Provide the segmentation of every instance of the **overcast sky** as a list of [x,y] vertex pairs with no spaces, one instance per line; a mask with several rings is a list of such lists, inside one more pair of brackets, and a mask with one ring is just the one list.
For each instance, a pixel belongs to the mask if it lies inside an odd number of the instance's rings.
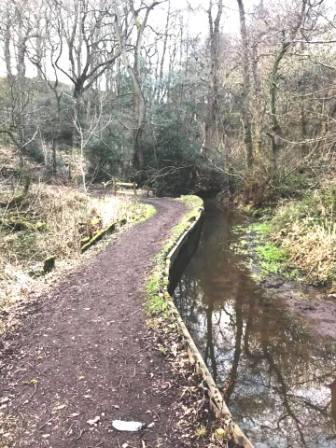
[[[185,29],[185,37],[188,33],[190,37],[200,34],[205,39],[209,32],[209,28],[207,14],[207,10],[209,6],[209,0],[171,0],[171,7],[172,11],[181,9],[184,13]],[[237,0],[223,0],[223,15],[221,23],[223,32],[231,34],[239,34],[239,16]],[[167,2],[156,7],[151,13],[149,21],[152,26],[158,30],[164,30],[166,20]],[[260,2],[260,0],[244,0],[244,4],[247,15],[252,11],[254,6]],[[27,76],[35,76],[36,70],[27,63]],[[5,76],[5,68],[4,63],[1,63],[1,58],[3,61],[3,54],[0,57],[0,76]],[[335,0],[325,0],[325,5],[329,6],[332,5],[335,9]],[[67,65],[66,57],[63,62]],[[282,0],[276,0],[281,4]],[[282,1],[287,2],[292,0],[284,0]],[[331,14],[327,15],[331,18]],[[61,80],[66,81],[66,79]]]
[[[208,27],[207,10],[209,6],[209,0],[171,0],[172,9],[180,9],[188,11],[189,25],[191,31],[196,33],[199,32],[206,34],[208,33]],[[222,27],[225,32],[230,33],[239,31],[239,16],[237,4],[237,0],[224,0],[222,23]],[[247,14],[259,0],[245,0],[244,4]],[[157,10],[153,15],[152,19],[155,19],[159,21],[164,19],[164,16]]]
[[[209,0],[171,0],[171,10],[183,10],[186,23],[186,34],[188,30],[190,36],[201,34],[205,38],[209,31],[208,26],[207,10],[209,6]],[[239,32],[239,17],[237,5],[237,0],[224,0],[222,23],[222,28],[225,33],[235,33]],[[149,22],[157,29],[164,30],[166,19],[167,3],[166,3],[155,8],[151,13]],[[259,0],[245,0],[244,3],[247,14]],[[27,76],[36,76],[36,69],[27,62]],[[1,55],[0,64],[0,76],[6,75],[4,63],[1,63],[1,58],[3,61],[3,55]],[[67,79],[61,75],[61,80],[67,83]],[[65,57],[64,63],[67,65],[67,61]]]

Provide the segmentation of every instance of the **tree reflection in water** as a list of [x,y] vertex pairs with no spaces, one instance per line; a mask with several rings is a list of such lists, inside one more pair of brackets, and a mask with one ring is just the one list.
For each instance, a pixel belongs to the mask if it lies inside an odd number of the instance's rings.
[[299,447],[331,448],[336,446],[336,358],[334,348],[323,340],[312,338],[275,298],[267,299],[242,266],[241,257],[230,251],[230,245],[236,238],[231,232],[233,216],[210,211],[206,218],[199,247],[176,289],[174,295],[176,303],[217,383],[221,388],[233,415],[257,448],[276,447],[280,448]]

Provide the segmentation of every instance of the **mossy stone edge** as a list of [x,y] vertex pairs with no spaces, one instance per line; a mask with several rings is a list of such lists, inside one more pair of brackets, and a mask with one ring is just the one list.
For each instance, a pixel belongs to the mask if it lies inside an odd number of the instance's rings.
[[[159,255],[158,260],[160,266],[156,266],[153,276],[158,268],[161,270],[158,286],[157,295],[166,303],[170,314],[174,319],[177,324],[179,333],[183,337],[190,360],[194,363],[197,371],[201,376],[208,390],[210,408],[216,418],[221,419],[225,425],[225,430],[229,429],[235,443],[244,448],[253,448],[253,446],[241,429],[233,420],[232,415],[228,408],[222,395],[218,388],[186,326],[172,298],[168,292],[169,282],[169,275],[172,265],[183,245],[200,221],[204,212],[203,200],[195,200],[190,200],[190,196],[180,199],[188,205],[189,211],[184,217],[181,223],[176,226],[175,231],[162,251]],[[203,204],[200,206],[199,201]],[[178,228],[179,232],[175,232]]]

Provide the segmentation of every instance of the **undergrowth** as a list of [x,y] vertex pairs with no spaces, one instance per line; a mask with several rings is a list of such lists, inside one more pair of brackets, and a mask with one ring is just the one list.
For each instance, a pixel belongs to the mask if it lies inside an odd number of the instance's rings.
[[300,200],[289,201],[278,206],[271,221],[272,229],[272,237],[288,254],[290,261],[303,271],[307,280],[312,284],[332,286],[334,289],[336,285],[336,224],[335,220],[336,214],[336,181],[323,183],[321,188],[308,193]]
[[[155,213],[155,209],[151,206],[140,203],[132,198],[123,197],[122,199],[111,195],[98,197],[83,193],[69,187],[62,187],[40,184],[31,187],[26,195],[14,203],[6,191],[1,191],[0,224],[0,306],[6,306],[18,297],[27,292],[33,287],[35,277],[41,275],[44,262],[51,257],[56,257],[56,265],[65,263],[73,264],[80,255],[82,242],[91,238],[97,233],[114,222],[124,221],[129,223],[146,219]],[[4,205],[6,199],[9,206]]]
[[296,279],[300,276],[298,270],[294,268],[290,262],[287,252],[277,243],[272,240],[272,223],[268,221],[255,222],[248,225],[239,225],[234,227],[233,231],[238,237],[238,243],[232,245],[232,248],[236,253],[244,256],[244,260],[243,264],[250,269],[255,280],[260,281],[266,279],[271,275],[280,275],[287,279]]
[[252,225],[251,229],[255,231],[257,235],[262,236],[264,240],[256,250],[263,269],[267,272],[279,274],[287,273],[292,278],[300,277],[309,283],[318,286],[326,286],[335,292],[336,288],[336,197],[336,182],[328,180],[324,182],[318,189],[308,191],[299,198],[282,201],[270,212],[268,208],[264,214],[262,209],[258,211],[259,215],[263,216],[262,221]]

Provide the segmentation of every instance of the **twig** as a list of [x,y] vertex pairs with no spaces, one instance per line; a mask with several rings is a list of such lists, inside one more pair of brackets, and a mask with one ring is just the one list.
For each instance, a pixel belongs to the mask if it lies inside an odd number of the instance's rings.
[[78,437],[73,440],[78,441],[83,435],[86,431],[85,427],[84,429],[80,430],[80,433]]

